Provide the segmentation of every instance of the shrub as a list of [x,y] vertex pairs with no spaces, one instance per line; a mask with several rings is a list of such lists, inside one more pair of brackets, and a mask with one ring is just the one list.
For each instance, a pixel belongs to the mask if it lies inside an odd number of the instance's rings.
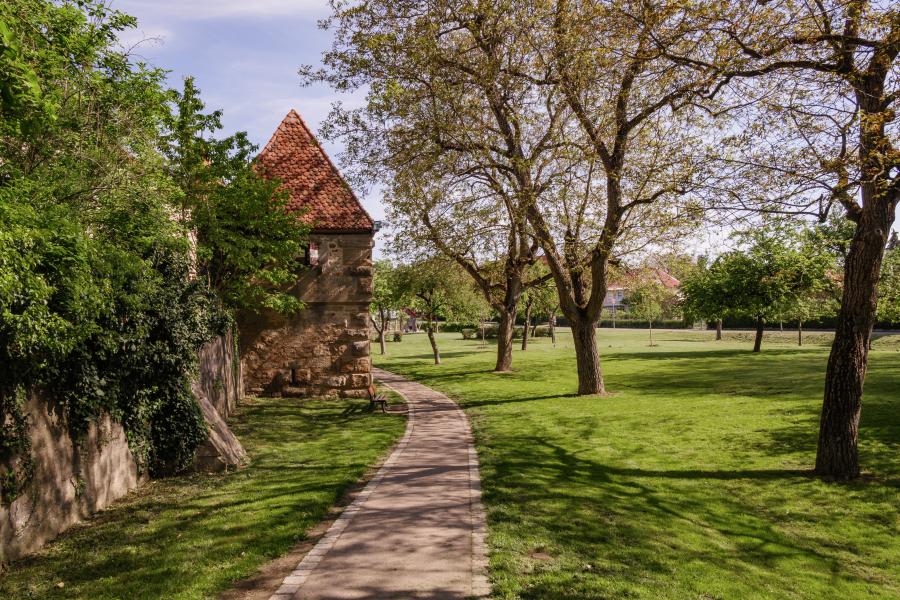
[[478,330],[469,328],[461,329],[462,338],[466,340],[472,339],[476,339],[478,336]]
[[485,339],[496,339],[498,335],[499,327],[496,323],[489,323],[484,325],[484,335]]
[[393,342],[402,342],[403,334],[402,332],[394,332],[392,338]]
[[533,333],[534,337],[551,337],[551,331],[549,325],[540,325],[535,327]]

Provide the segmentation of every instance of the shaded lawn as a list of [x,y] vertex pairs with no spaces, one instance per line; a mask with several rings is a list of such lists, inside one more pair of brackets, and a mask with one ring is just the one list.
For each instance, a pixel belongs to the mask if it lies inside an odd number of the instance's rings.
[[647,347],[647,331],[602,329],[597,336],[612,397],[576,397],[574,350],[567,334],[555,350],[546,338],[533,339],[527,352],[515,351],[513,374],[493,374],[494,348],[447,333],[439,338],[445,365],[430,365],[426,336],[406,336],[402,342],[389,344],[387,357],[376,356],[377,365],[430,385],[459,400],[473,420],[484,482],[484,497],[488,514],[491,576],[495,597],[540,599],[625,598],[900,598],[900,356],[893,338],[878,339],[871,359],[860,432],[865,479],[849,485],[828,484],[808,475],[814,459],[824,368],[827,358],[827,336],[799,349],[786,336],[768,335],[761,354],[755,356],[739,334],[717,343],[706,332],[654,332],[655,348]]
[[195,475],[150,482],[90,520],[70,530],[36,556],[18,562],[0,576],[0,598],[119,598],[207,598],[228,587],[234,581],[250,575],[262,564],[287,552],[322,518],[336,499],[384,454],[405,428],[405,416],[368,413],[366,401],[302,401],[295,399],[247,399],[231,420],[232,427],[254,461],[242,471],[219,475]]

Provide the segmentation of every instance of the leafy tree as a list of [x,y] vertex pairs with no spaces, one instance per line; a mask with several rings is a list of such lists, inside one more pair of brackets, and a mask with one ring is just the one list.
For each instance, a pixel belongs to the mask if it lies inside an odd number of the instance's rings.
[[682,279],[680,288],[682,295],[681,306],[687,319],[694,320],[714,321],[716,325],[716,341],[722,340],[722,318],[728,311],[728,307],[724,303],[723,297],[718,294],[719,288],[718,284],[712,281],[713,275],[710,271],[710,265],[707,257],[702,255],[694,269],[686,273]]
[[[823,0],[815,2],[745,3],[740,13],[720,11],[704,29],[722,34],[724,47],[741,54],[718,89],[745,106],[743,122],[733,124],[732,130],[741,130],[742,152],[729,152],[729,163],[747,183],[744,187],[732,181],[722,187],[722,197],[758,212],[805,213],[824,219],[834,206],[841,206],[853,232],[843,260],[843,283],[836,330],[827,366],[815,472],[841,481],[859,477],[858,430],[871,332],[877,317],[877,290],[885,248],[900,200],[900,165],[895,114],[900,102],[900,8],[893,2]],[[690,64],[704,69],[719,69],[715,61],[698,56]]]
[[391,313],[402,308],[401,291],[398,285],[396,270],[391,262],[385,259],[374,262],[373,279],[373,288],[372,301],[370,305],[370,313],[375,316],[370,318],[379,337],[380,350],[381,354],[386,354],[386,346],[385,342],[386,330],[390,320]]
[[648,323],[650,340],[649,345],[653,348],[653,323],[667,315],[671,315],[674,307],[678,301],[676,294],[672,289],[665,286],[660,280],[655,270],[649,269],[643,269],[640,274],[632,278],[633,283],[626,300],[631,314]]
[[435,364],[442,364],[436,338],[437,323],[438,319],[450,319],[469,316],[478,311],[480,303],[466,276],[459,267],[445,259],[435,258],[429,258],[410,264],[398,266],[396,274],[397,289],[411,308],[425,316],[425,329],[432,348]]
[[885,252],[878,289],[878,319],[884,322],[896,323],[900,321],[900,247],[895,247]]
[[798,310],[798,305],[825,286],[828,261],[821,253],[809,253],[800,243],[800,238],[796,231],[786,226],[775,223],[765,227],[760,227],[738,234],[737,238],[744,248],[725,253],[716,259],[708,269],[702,270],[685,281],[682,287],[687,309],[693,313],[718,318],[729,315],[750,316],[756,320],[756,334],[753,351],[760,352],[765,322],[789,312]]
[[185,223],[196,233],[198,270],[229,310],[266,308],[285,313],[295,312],[303,306],[297,297],[285,290],[297,280],[302,246],[309,228],[286,208],[287,194],[279,190],[279,182],[267,180],[253,169],[252,158],[258,148],[248,142],[245,131],[218,140],[211,136],[221,128],[221,111],[204,114],[204,105],[192,78],[187,77],[181,92],[170,92],[174,112],[167,118],[164,151],[170,173],[181,191],[181,213]]
[[[560,104],[547,104],[529,94],[529,82],[510,78],[505,70],[516,67],[523,55],[506,53],[512,32],[506,10],[515,4],[508,1],[479,5],[474,14],[461,2],[444,6],[380,1],[332,4],[335,13],[328,24],[335,27],[333,48],[324,55],[325,70],[303,69],[307,81],[325,81],[340,89],[367,89],[367,105],[357,110],[336,109],[325,128],[325,135],[341,137],[346,145],[346,163],[361,184],[381,180],[389,187],[385,198],[390,219],[404,234],[395,239],[396,250],[408,256],[437,251],[457,264],[468,274],[499,319],[496,371],[512,369],[512,342],[518,304],[529,287],[537,283],[526,275],[537,259],[538,247],[524,214],[526,205],[549,187],[558,140],[554,136]],[[496,43],[483,44],[490,28]],[[535,111],[548,118],[534,119]]]
[[23,88],[3,79],[0,130],[0,418],[4,425],[0,456],[3,466],[3,502],[13,499],[27,484],[30,463],[22,400],[36,388],[60,410],[73,441],[80,442],[89,425],[105,412],[124,424],[130,447],[141,464],[157,474],[178,471],[189,465],[207,430],[190,388],[197,365],[197,352],[204,343],[223,330],[227,320],[206,284],[190,277],[191,260],[185,227],[171,219],[179,194],[159,155],[160,125],[167,112],[162,72],[134,64],[114,48],[116,35],[135,21],[99,2],[55,3],[36,0],[13,0],[0,6],[3,62],[13,53],[19,74],[28,71],[27,100],[16,99]]

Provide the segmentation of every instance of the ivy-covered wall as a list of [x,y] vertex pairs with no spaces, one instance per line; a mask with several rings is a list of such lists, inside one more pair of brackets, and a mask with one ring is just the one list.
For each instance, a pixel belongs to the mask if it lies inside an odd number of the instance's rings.
[[[20,464],[28,464],[28,483],[11,503],[0,503],[0,564],[33,552],[74,524],[109,505],[148,478],[146,469],[142,469],[130,449],[124,428],[106,413],[90,423],[84,435],[75,444],[69,434],[64,415],[54,400],[32,393],[22,403],[21,412],[26,422],[30,449],[13,460]],[[196,470],[219,470],[244,464],[249,459],[238,439],[232,434],[225,421],[241,396],[240,364],[236,357],[236,341],[231,331],[206,343],[199,353],[199,368],[192,389],[206,424],[206,439],[195,452],[193,465]]]

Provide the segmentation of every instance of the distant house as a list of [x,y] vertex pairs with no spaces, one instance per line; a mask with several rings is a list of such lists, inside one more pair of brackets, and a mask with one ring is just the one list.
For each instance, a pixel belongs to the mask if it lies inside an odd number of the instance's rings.
[[279,179],[289,194],[289,207],[312,226],[306,255],[307,269],[300,273],[292,292],[305,303],[305,309],[295,316],[286,317],[273,313],[239,315],[241,361],[246,392],[258,394],[299,396],[364,397],[372,380],[369,335],[369,307],[372,291],[372,255],[374,223],[297,112],[290,110],[258,157],[259,170],[266,176]]
[[[607,292],[604,298],[603,304],[603,308],[607,310],[616,312],[621,311],[627,311],[627,300],[629,292],[634,286],[633,280],[639,274],[636,272],[628,272],[619,280],[610,282],[607,287]],[[664,270],[660,269],[651,269],[649,272],[651,276],[657,279],[665,287],[671,289],[676,289],[680,287],[680,281],[676,278]]]

